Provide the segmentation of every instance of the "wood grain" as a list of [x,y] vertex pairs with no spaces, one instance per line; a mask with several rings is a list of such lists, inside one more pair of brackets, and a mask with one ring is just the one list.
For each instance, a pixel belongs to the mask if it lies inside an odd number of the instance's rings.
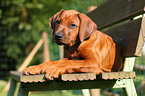
[[128,19],[131,19],[136,16],[144,13],[145,11],[145,0],[114,0],[116,1],[112,0],[108,0],[107,2],[103,4],[93,11],[87,14],[97,25],[98,27],[98,29],[102,29],[109,26],[114,24],[117,23],[124,21]]
[[[124,79],[135,78],[135,72],[105,72],[107,73],[103,73],[97,76],[96,75],[95,73],[79,73],[75,74],[77,73],[73,74],[62,74],[62,76],[59,76],[61,77],[55,80],[60,81],[81,81],[96,80],[111,80]],[[11,71],[10,73],[12,78],[16,80],[17,81],[26,83],[39,82],[44,82],[49,81],[51,80],[47,80],[46,81],[45,76],[44,74],[38,75],[24,75],[20,72],[16,71]],[[53,81],[52,79],[51,81]]]
[[144,40],[145,31],[145,27],[142,26],[145,26],[145,18],[140,19],[131,21],[121,24],[118,26],[113,27],[103,31],[105,33],[112,37],[115,42],[121,47],[122,51],[122,56],[125,57],[129,57],[138,56],[142,55],[140,54],[141,52]]
[[72,90],[83,89],[87,89],[102,88],[112,88],[114,84],[116,81],[117,80],[95,80],[79,81],[59,81],[61,80],[57,81],[58,80],[54,81],[45,82],[25,83],[21,83],[21,85],[24,89],[25,87],[25,90],[34,91],[44,91],[59,90]]

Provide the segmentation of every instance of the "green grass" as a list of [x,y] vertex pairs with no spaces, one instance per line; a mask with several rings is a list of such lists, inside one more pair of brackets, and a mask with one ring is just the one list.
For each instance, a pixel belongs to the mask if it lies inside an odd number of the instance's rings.
[[0,80],[0,96],[7,96],[7,93],[5,92],[3,92],[2,93],[3,89],[7,83],[6,81]]
[[[64,90],[62,91],[39,91],[29,92],[29,96],[82,96],[82,95],[79,90],[66,90],[68,91]],[[3,92],[4,87],[7,85],[7,82],[3,80],[0,80],[0,96],[7,96],[7,92]],[[17,96],[18,89],[18,85],[20,84],[17,84],[16,90],[14,96]]]

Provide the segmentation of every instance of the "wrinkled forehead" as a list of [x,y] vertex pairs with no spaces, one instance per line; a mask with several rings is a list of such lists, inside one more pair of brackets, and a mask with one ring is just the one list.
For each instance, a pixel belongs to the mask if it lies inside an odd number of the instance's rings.
[[76,15],[80,13],[74,10],[67,10],[63,12],[60,17],[60,18],[64,19],[62,18],[68,18],[76,16],[78,16]]

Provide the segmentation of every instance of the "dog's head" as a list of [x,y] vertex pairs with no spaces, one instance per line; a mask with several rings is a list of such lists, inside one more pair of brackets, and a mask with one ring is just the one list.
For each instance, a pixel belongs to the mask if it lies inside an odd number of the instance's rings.
[[57,13],[49,19],[49,22],[50,26],[53,30],[53,39],[56,43],[60,45],[65,44],[70,44],[75,42],[77,38],[78,36],[81,42],[83,41],[91,35],[97,28],[97,26],[89,17],[82,13],[80,13],[74,10],[67,10],[67,11],[63,9],[61,11]]

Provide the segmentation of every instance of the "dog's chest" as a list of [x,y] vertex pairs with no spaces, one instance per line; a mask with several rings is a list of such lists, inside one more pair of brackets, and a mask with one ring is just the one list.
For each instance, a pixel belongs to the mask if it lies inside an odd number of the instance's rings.
[[75,50],[73,54],[71,54],[71,58],[75,60],[78,60],[79,58],[79,57],[76,51]]
[[76,60],[80,59],[80,56],[78,54],[77,48],[73,47],[67,47],[69,48],[65,48],[64,53],[65,58],[67,58],[71,59]]

